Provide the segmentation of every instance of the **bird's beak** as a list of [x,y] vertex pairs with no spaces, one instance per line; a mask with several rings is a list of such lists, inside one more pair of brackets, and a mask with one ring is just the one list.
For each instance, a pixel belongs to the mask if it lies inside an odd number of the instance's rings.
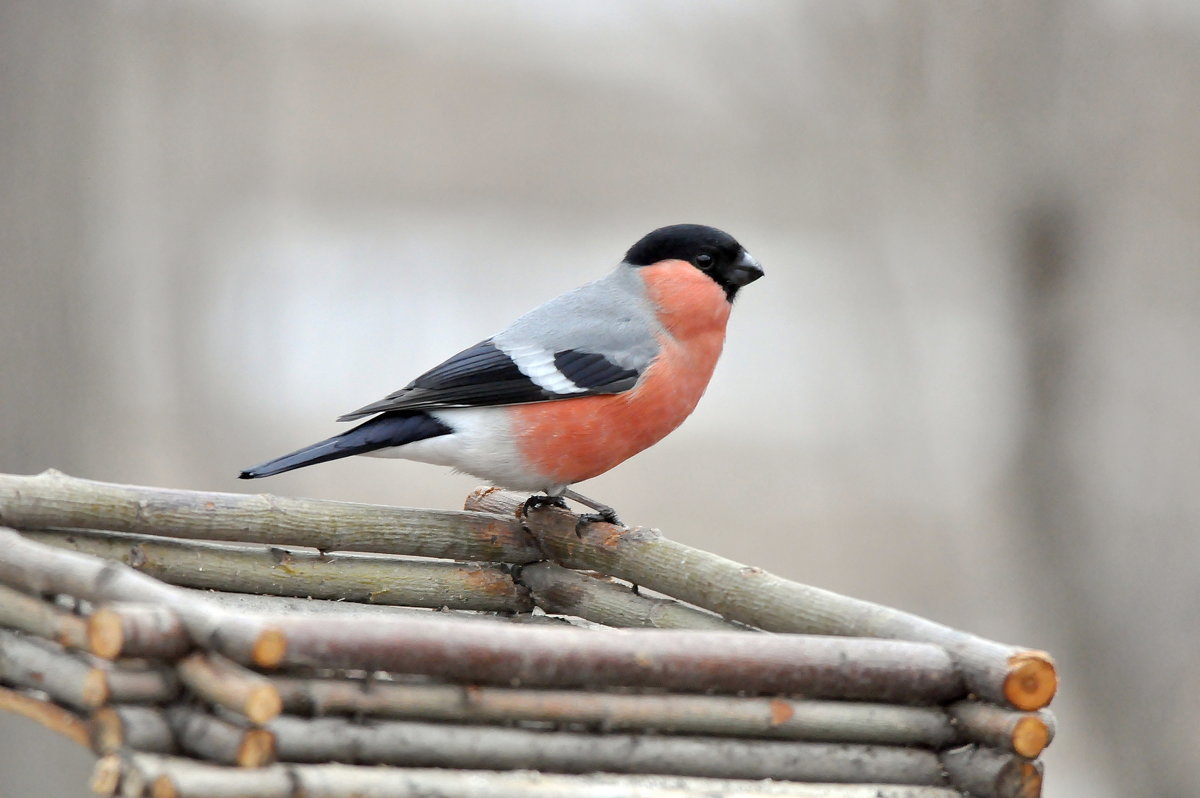
[[727,282],[738,287],[742,287],[764,276],[764,271],[759,262],[744,250],[738,260],[728,266],[724,277]]

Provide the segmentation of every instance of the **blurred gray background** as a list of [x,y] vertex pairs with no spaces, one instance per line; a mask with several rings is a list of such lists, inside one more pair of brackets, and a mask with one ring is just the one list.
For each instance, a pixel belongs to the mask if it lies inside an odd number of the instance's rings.
[[[732,231],[765,265],[768,277],[739,296],[723,361],[697,414],[667,441],[581,489],[616,505],[627,520],[789,577],[911,610],[997,639],[1047,648],[1060,660],[1059,739],[1045,754],[1050,798],[1196,795],[1200,522],[1200,6],[1187,0],[1015,0],[1011,2],[344,2],[253,0],[78,2],[4,0],[0,19],[0,470],[28,474],[49,467],[96,479],[209,490],[245,490],[432,507],[457,507],[476,481],[431,466],[356,458],[249,485],[233,479],[239,469],[337,431],[332,417],[379,397],[547,298],[607,271],[637,237],[662,224],[702,221]],[[5,796],[84,795],[91,757],[29,723],[0,717],[0,782]]]

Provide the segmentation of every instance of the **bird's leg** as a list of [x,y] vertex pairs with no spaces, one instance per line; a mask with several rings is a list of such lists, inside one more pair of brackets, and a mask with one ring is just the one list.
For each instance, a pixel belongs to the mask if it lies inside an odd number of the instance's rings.
[[580,521],[585,523],[589,522],[600,521],[623,526],[615,511],[612,507],[596,501],[569,489],[563,489],[560,495],[584,505],[596,511],[594,514],[584,514],[580,516]]

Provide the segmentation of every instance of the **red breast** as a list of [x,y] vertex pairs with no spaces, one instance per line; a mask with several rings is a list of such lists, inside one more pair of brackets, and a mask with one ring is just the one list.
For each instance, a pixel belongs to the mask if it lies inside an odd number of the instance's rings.
[[693,265],[681,260],[667,260],[638,269],[664,330],[659,336],[660,351],[634,388],[621,394],[591,396],[510,407],[512,423],[519,449],[529,465],[555,484],[571,484],[599,475],[667,436],[692,412],[706,389],[720,354],[731,307],[722,288]]

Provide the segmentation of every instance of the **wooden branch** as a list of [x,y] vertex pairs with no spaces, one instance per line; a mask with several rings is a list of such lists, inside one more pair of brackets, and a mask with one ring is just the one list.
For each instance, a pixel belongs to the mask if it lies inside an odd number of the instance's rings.
[[88,733],[86,723],[72,712],[56,704],[30,696],[16,690],[0,687],[0,711],[9,711],[26,717],[39,723],[50,730],[62,735],[84,747],[88,747]]
[[123,767],[122,757],[114,753],[103,756],[97,759],[89,782],[89,786],[93,793],[107,798],[116,795],[120,784]]
[[279,691],[269,679],[215,654],[197,652],[178,662],[178,672],[184,683],[196,694],[210,703],[224,707],[248,719],[256,725],[263,725],[283,711]]
[[1009,711],[993,705],[972,701],[963,701],[951,705],[946,709],[961,731],[966,740],[1032,759],[1037,758],[1053,739],[1055,728],[1053,715],[1046,709],[1033,713]]
[[[362,669],[425,674],[460,682],[531,686],[641,686],[685,690],[785,694],[905,703],[940,703],[963,695],[963,686],[946,653],[935,646],[909,642],[809,636],[663,630],[600,630],[583,635],[572,629],[542,626],[479,624],[452,617],[434,620],[405,616],[343,620],[334,626],[318,617],[263,617],[260,622],[279,633],[283,647],[277,665]],[[263,666],[263,662],[233,657],[244,664]]]
[[174,733],[163,710],[155,707],[128,705],[111,705],[97,710],[87,722],[91,750],[98,755],[110,754],[126,749],[156,753],[174,753],[177,749]]
[[664,629],[743,630],[747,628],[706,612],[680,603],[671,599],[646,597],[634,593],[629,587],[602,576],[591,576],[548,562],[526,565],[518,571],[518,580],[531,591],[534,602],[546,612],[578,616],[597,623],[615,627],[639,627]]
[[[267,666],[282,654],[282,641],[278,632],[256,620],[224,609],[215,603],[197,599],[196,595],[165,584],[116,562],[107,561],[41,544],[24,538],[13,530],[0,527],[0,544],[6,555],[0,559],[0,581],[31,593],[62,593],[93,602],[140,602],[163,607],[174,612],[186,627],[190,638],[199,645],[225,653],[240,661],[256,661]],[[125,629],[123,609],[118,606],[109,608],[118,614],[117,622],[109,628]]]
[[159,660],[174,660],[186,653],[193,646],[184,624],[175,612],[165,606],[117,601],[97,608],[87,620],[87,634],[90,651],[106,660],[120,657],[138,657]]
[[173,585],[237,592],[434,608],[445,606],[455,609],[516,612],[533,609],[527,589],[517,586],[505,569],[497,565],[411,560],[390,555],[350,554],[322,555],[317,552],[271,546],[249,546],[91,530],[35,530],[22,532],[28,539],[120,562]]
[[108,700],[110,692],[104,671],[94,668],[69,654],[65,650],[50,648],[57,645],[0,628],[0,679],[11,685],[43,691],[56,701],[80,710],[88,710],[102,705]]
[[206,713],[176,705],[166,709],[166,716],[179,746],[190,754],[215,763],[243,767],[260,767],[276,760],[276,738],[272,732],[261,728],[244,728]]
[[1041,794],[1043,768],[1041,763],[974,745],[969,745],[940,753],[940,758],[952,785],[976,798],[1038,798]]
[[1054,664],[1048,654],[999,644],[895,609],[794,582],[667,539],[654,529],[624,528],[601,522],[588,523],[577,536],[578,517],[564,509],[546,505],[523,514],[525,496],[492,488],[478,489],[467,499],[467,508],[523,518],[545,554],[566,567],[596,570],[622,578],[735,620],[769,631],[872,637],[919,641],[942,646],[952,655],[971,691],[988,700],[1028,711],[1048,705],[1058,687]]
[[691,796],[754,798],[961,798],[958,792],[948,788],[900,785],[811,784],[780,781],[756,781],[660,776],[599,774],[569,775],[530,772],[464,771],[327,764],[316,765],[278,764],[256,769],[233,769],[179,758],[136,754],[122,758],[122,781],[134,781],[137,786],[153,784],[153,798],[227,798],[252,795],[256,798],[349,798],[354,795],[375,798],[408,798],[434,795],[461,798],[521,798],[566,795],[582,798],[685,798]]
[[86,649],[86,636],[84,619],[50,603],[25,594],[0,583],[0,626],[20,630],[71,648]]
[[284,709],[291,714],[346,715],[478,723],[524,722],[581,725],[604,731],[626,730],[788,739],[816,742],[852,742],[945,748],[957,739],[956,731],[941,708],[899,706],[883,704],[696,695],[644,694],[520,689],[379,681],[277,677],[271,680],[282,698]]
[[124,662],[112,663],[92,658],[93,666],[104,672],[109,686],[109,702],[130,704],[147,703],[163,703],[174,699],[179,691],[179,682],[173,670],[150,663],[134,666]]
[[100,529],[192,539],[212,539],[276,545],[284,543],[332,551],[357,551],[497,562],[531,562],[543,558],[512,517],[478,513],[394,507],[258,495],[214,493],[128,486],[73,478],[51,469],[36,476],[0,475],[0,524],[25,529],[71,528]]
[[805,781],[919,784],[944,785],[941,766],[935,753],[912,748],[843,744],[805,743],[741,739],[612,734],[603,735],[398,721],[357,724],[338,718],[307,720],[283,715],[268,726],[275,735],[279,760],[291,762],[329,762],[479,769],[526,769],[571,773],[601,772],[647,773],[724,778],[770,778]]

